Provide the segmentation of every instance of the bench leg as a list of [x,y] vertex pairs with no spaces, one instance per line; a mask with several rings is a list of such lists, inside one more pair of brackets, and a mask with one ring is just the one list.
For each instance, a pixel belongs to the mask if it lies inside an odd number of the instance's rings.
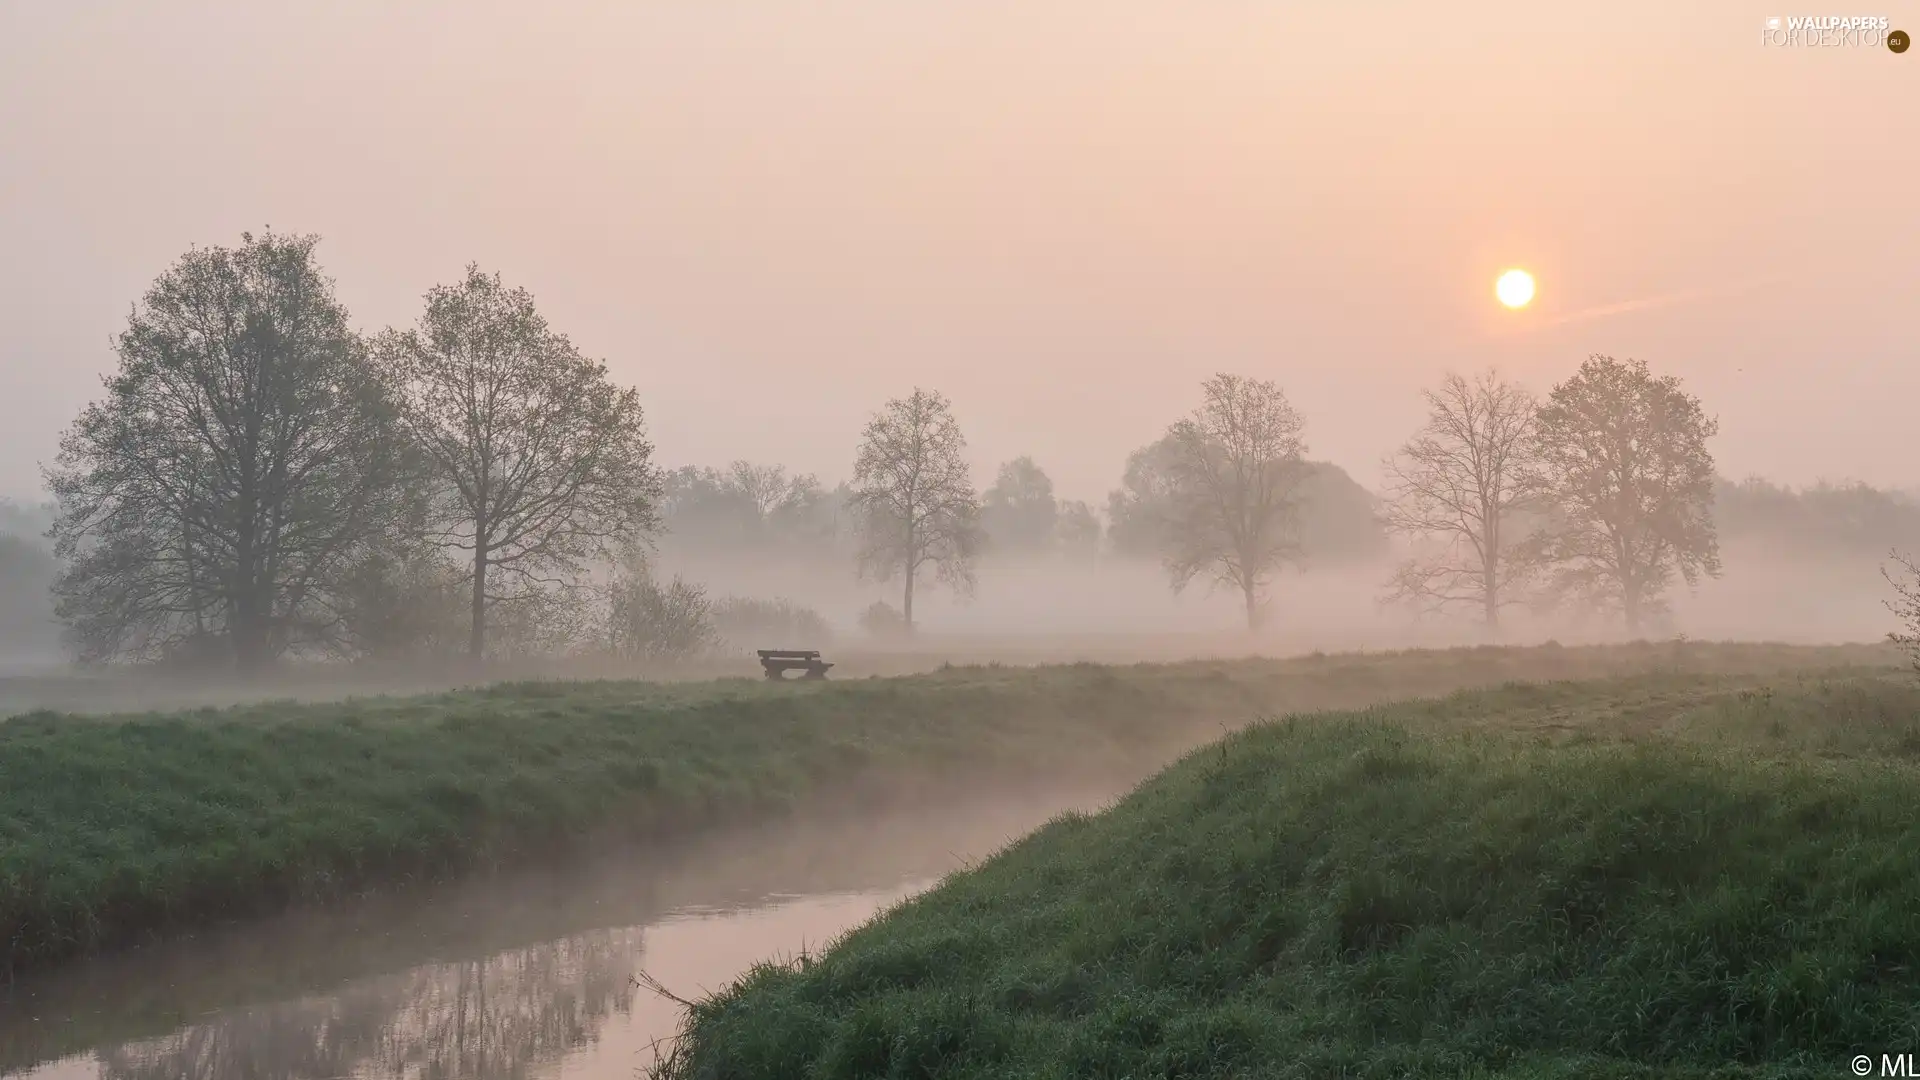
[[824,680],[826,677],[826,669],[819,667],[809,667],[804,677],[805,679],[814,680]]

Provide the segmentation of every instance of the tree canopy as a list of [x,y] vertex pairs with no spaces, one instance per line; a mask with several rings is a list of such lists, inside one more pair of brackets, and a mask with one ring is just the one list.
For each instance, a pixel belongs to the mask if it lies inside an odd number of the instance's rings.
[[404,511],[407,456],[386,390],[314,257],[316,237],[244,234],[240,247],[193,249],[155,282],[117,340],[118,370],[105,381],[106,397],[88,406],[68,430],[48,480],[59,508],[52,535],[65,566],[57,584],[58,610],[83,658],[214,656],[254,671],[294,648],[329,645],[340,630],[340,587],[358,557],[387,540]]
[[1543,529],[1530,541],[1529,555],[1544,566],[1552,596],[1618,612],[1633,633],[1669,609],[1664,594],[1676,576],[1689,584],[1719,573],[1718,543],[1713,518],[1714,462],[1706,442],[1717,433],[1717,424],[1673,376],[1654,376],[1644,362],[1594,355],[1574,375],[1554,388],[1538,414],[1533,475],[1549,506]]

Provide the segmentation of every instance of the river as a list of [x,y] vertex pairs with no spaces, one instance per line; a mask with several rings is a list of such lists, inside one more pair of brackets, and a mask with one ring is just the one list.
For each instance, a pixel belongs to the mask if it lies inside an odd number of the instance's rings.
[[247,923],[77,963],[0,989],[0,1077],[42,1080],[632,1080],[652,1058],[652,1047],[679,1027],[680,1006],[633,981],[642,970],[680,998],[695,998],[722,986],[757,962],[818,946],[1068,810],[1094,810],[1110,800],[1111,789],[1076,788],[1045,793],[996,791],[890,813],[814,815],[774,825],[713,833],[680,845],[613,852],[540,871],[388,893]]

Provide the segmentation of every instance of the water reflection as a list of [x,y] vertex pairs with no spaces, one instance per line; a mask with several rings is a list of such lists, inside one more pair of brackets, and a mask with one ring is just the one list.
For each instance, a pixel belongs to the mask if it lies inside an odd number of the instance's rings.
[[297,913],[88,962],[0,991],[0,1076],[45,1080],[496,1080],[633,1077],[653,1040],[673,1032],[679,1010],[629,982],[642,966],[685,997],[716,989],[756,960],[820,945],[887,905],[1068,809],[1089,809],[1106,800],[1093,793],[1056,792],[1041,796],[995,796],[929,806],[918,812],[811,820],[705,837],[695,846],[616,853],[568,868],[379,897]]
[[634,993],[629,978],[640,962],[644,930],[629,929],[597,932],[509,951],[485,959],[422,967],[398,976],[366,980],[326,997],[230,1011],[166,1037],[113,1048],[98,1055],[98,1080],[308,1080],[348,1076],[417,1078],[427,1080],[519,1080],[593,1038],[610,1017],[630,1009]]

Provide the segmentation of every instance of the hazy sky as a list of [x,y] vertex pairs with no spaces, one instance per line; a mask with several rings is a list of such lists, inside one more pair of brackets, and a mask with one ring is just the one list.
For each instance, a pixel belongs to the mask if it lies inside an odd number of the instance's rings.
[[[411,322],[425,290],[475,261],[534,291],[551,321],[641,391],[666,464],[776,459],[835,482],[849,473],[859,426],[883,399],[925,384],[952,396],[984,479],[1005,457],[1032,452],[1072,497],[1101,498],[1127,455],[1194,404],[1200,379],[1220,369],[1277,379],[1307,417],[1310,448],[1366,481],[1421,416],[1417,390],[1445,370],[1495,364],[1543,391],[1592,351],[1639,357],[1684,379],[1723,424],[1716,448],[1725,473],[1920,484],[1920,50],[1762,48],[1763,3],[1082,2],[521,2],[0,0],[0,491],[31,491],[63,428],[112,365],[111,339],[148,283],[191,244],[230,244],[261,226],[322,235],[321,258],[362,327]],[[1541,299],[1522,316],[1497,308],[1490,285],[1507,264],[1535,271]],[[1838,13],[1879,15],[1920,34],[1920,0]]]

